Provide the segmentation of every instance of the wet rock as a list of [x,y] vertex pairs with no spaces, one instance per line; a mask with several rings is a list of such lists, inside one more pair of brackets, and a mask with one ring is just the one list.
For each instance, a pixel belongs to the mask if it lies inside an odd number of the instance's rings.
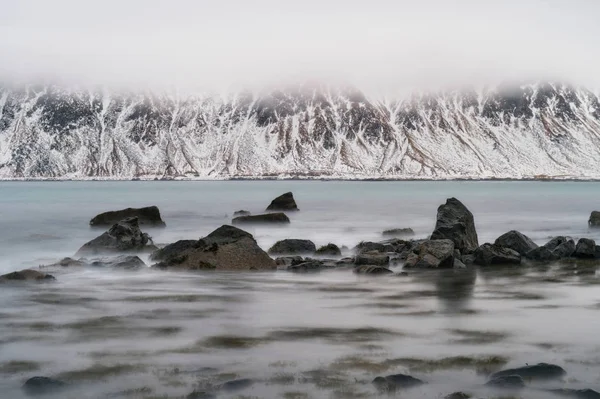
[[121,210],[102,213],[91,219],[89,225],[95,227],[109,227],[122,220],[134,217],[138,218],[139,224],[143,226],[154,227],[165,227],[166,225],[162,219],[158,207],[154,206],[148,206],[150,207],[136,208],[129,208]]
[[530,238],[523,234],[515,230],[511,230],[497,238],[494,244],[503,247],[512,249],[518,253],[523,256],[534,249],[538,248],[538,245],[533,242]]
[[55,280],[55,277],[49,274],[43,273],[39,271],[31,269],[23,269],[25,270],[17,271],[6,274],[0,276],[0,282],[17,281],[51,281]]
[[560,259],[560,256],[555,254],[547,248],[543,246],[534,249],[526,253],[525,256],[526,258],[531,260],[544,262],[545,261],[552,261]]
[[90,266],[97,267],[113,268],[117,269],[132,270],[148,267],[138,256],[128,256],[124,255],[116,257],[112,258],[108,258],[94,259],[89,263]]
[[32,396],[56,393],[64,389],[68,386],[65,382],[47,377],[37,376],[31,378],[26,381],[22,387],[27,394]]
[[297,211],[299,210],[293,196],[293,192],[287,192],[278,197],[274,199],[266,209],[266,211]]
[[326,269],[333,268],[325,263],[326,262],[315,260],[306,261],[288,266],[286,270],[293,272],[300,273],[317,272]]
[[251,214],[252,213],[246,210],[237,210],[239,211],[235,211],[233,214],[234,217],[243,216],[250,216]]
[[475,255],[473,254],[469,254],[461,256],[460,260],[467,266],[472,265],[475,263]]
[[573,256],[580,258],[591,258],[595,257],[595,249],[596,245],[594,240],[585,238],[582,238],[578,240],[575,251]]
[[230,271],[253,270],[276,270],[276,264],[270,256],[259,247],[251,234],[233,226],[223,225],[205,237],[197,241],[195,245],[179,252],[171,251],[169,256],[153,267],[164,269],[172,268],[190,270],[226,270]]
[[552,239],[547,243],[543,246],[552,252],[555,256],[559,258],[563,258],[572,256],[575,251],[576,247],[575,242],[570,237],[558,236]]
[[243,379],[239,379],[228,381],[221,385],[221,389],[228,392],[236,391],[245,389],[253,385],[255,381],[251,379],[245,378]]
[[366,242],[361,242],[353,248],[354,253],[359,254],[367,252],[387,252],[386,244],[364,241]]
[[186,399],[216,399],[217,397],[216,395],[210,392],[204,391],[194,391],[188,395],[187,394]]
[[299,264],[305,261],[304,260],[301,256],[286,256],[284,257],[279,257],[275,259],[275,264],[278,266],[289,266]]
[[545,363],[541,363],[534,365],[529,365],[522,367],[503,370],[493,374],[489,377],[493,379],[497,378],[511,376],[518,376],[529,381],[534,380],[548,380],[559,379],[566,375],[566,371],[561,367],[556,365]]
[[455,257],[454,259],[453,268],[454,269],[467,269],[467,267],[460,259]]
[[448,198],[445,204],[439,206],[437,212],[437,221],[434,231],[431,236],[431,240],[445,239],[449,239],[454,242],[455,248],[459,249],[462,253],[468,253],[474,251],[479,246],[477,234],[472,213],[456,198]]
[[162,248],[156,251],[151,254],[150,259],[154,261],[160,261],[166,259],[189,249],[193,249],[198,244],[198,240],[180,240],[174,243],[169,244]]
[[462,392],[456,392],[445,396],[445,398],[443,399],[467,399],[472,398],[470,397],[472,396]]
[[233,225],[248,224],[277,224],[281,225],[290,223],[290,219],[283,213],[270,213],[268,214],[253,215],[245,216],[241,216],[233,218],[232,223]]
[[588,225],[591,227],[600,227],[600,212],[598,211],[592,211],[592,212],[588,221]]
[[507,376],[492,377],[492,379],[485,384],[487,386],[504,389],[521,389],[525,387],[525,383],[523,378],[518,375],[505,375]]
[[86,266],[86,263],[81,260],[77,260],[69,257],[66,257],[55,263],[49,266],[72,267],[81,267]]
[[409,375],[401,374],[396,374],[383,377],[379,376],[375,378],[372,382],[378,389],[385,390],[394,390],[404,388],[410,388],[418,386],[425,384],[425,382]]
[[315,253],[316,249],[315,245],[312,241],[308,240],[298,239],[286,239],[276,242],[267,252],[271,255],[280,255],[311,254]]
[[336,262],[335,260],[336,266],[341,267],[346,267],[344,266],[353,267],[355,266],[354,262],[354,258],[348,257],[337,260]]
[[474,263],[481,266],[496,265],[521,264],[521,257],[519,253],[509,248],[506,248],[496,245],[485,243],[476,250]]
[[412,254],[409,254],[403,268],[452,268],[454,265],[454,241],[447,239],[441,239],[437,240],[429,240],[422,243],[416,248]]
[[152,242],[148,235],[140,230],[137,217],[125,219],[115,224],[105,233],[83,245],[75,255],[77,257],[89,255],[95,255],[105,253],[126,252],[148,250],[147,245]]
[[354,268],[353,272],[356,274],[381,275],[388,274],[393,274],[393,271],[385,267],[376,265],[361,265]]
[[554,394],[554,395],[559,396],[570,398],[579,399],[600,399],[600,393],[594,390],[590,389],[578,389],[580,390],[572,389],[568,389],[565,388],[561,389],[552,389],[548,391]]
[[361,254],[355,256],[354,261],[354,265],[374,265],[385,266],[389,264],[390,258],[388,255],[372,254]]
[[340,249],[337,245],[330,243],[328,245],[322,246],[316,250],[315,255],[322,256],[341,256],[341,251]]
[[398,228],[394,229],[391,229],[383,231],[382,234],[383,236],[400,237],[405,237],[414,236],[414,231],[410,228]]

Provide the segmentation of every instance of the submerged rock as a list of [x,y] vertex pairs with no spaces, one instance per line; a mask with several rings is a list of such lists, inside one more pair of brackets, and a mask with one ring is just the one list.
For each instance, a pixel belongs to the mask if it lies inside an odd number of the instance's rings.
[[15,281],[51,281],[56,280],[54,276],[36,270],[30,269],[24,269],[24,270],[8,273],[0,276],[0,282]]
[[392,274],[393,274],[393,271],[385,267],[376,265],[361,265],[354,268],[353,272],[357,274],[379,275]]
[[322,256],[341,256],[341,251],[340,249],[337,245],[330,243],[328,245],[322,246],[315,251],[315,255]]
[[137,251],[145,250],[153,247],[147,247],[151,240],[147,233],[142,233],[139,227],[138,220],[135,216],[123,220],[115,224],[105,233],[83,245],[76,254],[76,257],[106,253]]
[[523,378],[518,375],[508,375],[504,376],[492,377],[492,379],[485,384],[487,386],[504,389],[521,389],[525,387],[525,383]]
[[78,260],[68,257],[66,257],[55,263],[49,266],[72,267],[82,267],[87,265],[86,262],[82,261],[83,260]]
[[251,212],[244,210],[237,210],[239,211],[235,211],[233,214],[234,217],[243,216],[250,216],[251,214]]
[[292,272],[300,273],[317,272],[326,269],[330,269],[334,267],[322,261],[316,260],[307,260],[297,263],[293,263],[289,266],[288,266],[286,270]]
[[534,365],[529,365],[522,367],[504,370],[491,374],[491,379],[515,375],[527,380],[548,380],[559,379],[566,375],[566,371],[561,367],[556,365],[545,363],[541,363]]
[[380,266],[389,264],[390,258],[388,255],[374,254],[365,254],[355,255],[354,262],[355,265],[378,265]]
[[420,244],[415,248],[413,253],[409,254],[404,265],[405,268],[452,268],[454,265],[454,242],[449,239],[441,239],[437,240],[429,240]]
[[596,245],[594,240],[585,238],[582,238],[578,240],[575,251],[573,256],[580,258],[591,258],[595,257],[596,249]]
[[590,389],[569,389],[564,388],[560,389],[552,389],[548,391],[555,395],[569,398],[580,399],[600,399],[600,393],[594,390]]
[[241,216],[233,218],[232,223],[233,225],[246,224],[290,224],[290,219],[283,213],[269,213],[267,214],[253,215],[245,216]]
[[396,374],[390,375],[384,377],[380,376],[376,377],[372,382],[378,389],[385,390],[394,390],[402,388],[410,388],[418,386],[425,384],[425,382],[409,375],[403,374]]
[[36,395],[41,395],[55,393],[64,389],[69,385],[62,381],[54,379],[47,377],[37,376],[31,378],[26,381],[22,387],[25,392],[29,395],[35,396]]
[[299,210],[293,196],[293,192],[287,192],[274,199],[266,209],[266,211],[297,211]]
[[494,244],[485,243],[475,251],[475,256],[474,263],[481,266],[496,265],[521,264],[521,255],[517,252],[509,248],[502,247]]
[[591,227],[600,227],[600,211],[592,211],[592,212],[588,221],[588,225]]
[[221,389],[228,392],[240,390],[247,388],[253,385],[255,381],[251,379],[245,378],[243,379],[239,379],[228,381],[224,383],[220,386]]
[[97,267],[114,268],[119,269],[132,270],[136,270],[148,266],[137,256],[131,256],[123,255],[118,257],[110,258],[92,259],[89,264],[90,266]]
[[412,228],[394,228],[396,229],[391,229],[383,231],[382,234],[383,236],[394,237],[405,237],[414,236],[415,234]]
[[472,396],[462,392],[456,392],[445,396],[445,398],[443,399],[467,399],[472,398],[470,397]]
[[154,206],[148,206],[150,207],[136,208],[128,208],[116,211],[112,211],[101,213],[90,220],[90,226],[97,227],[108,227],[125,219],[133,217],[137,217],[140,225],[144,226],[161,227],[165,227],[166,225],[162,219],[158,207]]
[[207,391],[202,391],[195,390],[188,395],[187,394],[186,399],[216,399],[217,397],[214,393]]
[[439,206],[437,212],[437,219],[435,228],[430,240],[449,239],[453,241],[456,248],[463,253],[468,253],[474,251],[479,246],[477,234],[472,213],[456,198],[448,198],[445,204]]
[[153,267],[164,269],[174,268],[192,270],[276,270],[276,264],[270,256],[259,247],[251,234],[233,226],[223,225],[205,237],[199,240],[192,246],[182,245],[182,251],[170,250],[164,259]]
[[535,249],[539,246],[533,242],[530,238],[523,234],[515,230],[511,230],[497,238],[494,244],[502,247],[509,248],[517,252],[523,256]]
[[305,261],[304,260],[301,256],[285,256],[283,257],[279,257],[275,259],[275,264],[278,266],[289,266],[299,264]]
[[277,242],[268,250],[268,253],[272,255],[291,255],[314,254],[316,250],[316,246],[313,242],[309,240],[299,239],[285,239]]

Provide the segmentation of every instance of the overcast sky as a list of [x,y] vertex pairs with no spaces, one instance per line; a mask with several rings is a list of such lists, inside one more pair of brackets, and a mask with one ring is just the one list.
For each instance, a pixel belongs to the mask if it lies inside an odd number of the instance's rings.
[[599,86],[600,34],[600,0],[590,0],[224,0],[0,0],[0,79],[31,80],[43,77],[80,83],[222,89],[238,86],[256,86],[310,80],[352,83],[364,89],[403,90],[409,88],[433,89],[472,83],[476,84],[518,79],[560,79]]

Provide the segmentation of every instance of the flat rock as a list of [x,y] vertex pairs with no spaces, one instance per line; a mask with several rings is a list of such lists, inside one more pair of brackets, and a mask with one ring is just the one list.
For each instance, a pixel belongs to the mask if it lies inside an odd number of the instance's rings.
[[415,234],[412,228],[394,228],[396,229],[391,229],[383,231],[382,234],[383,236],[394,237],[407,237],[414,236]]
[[0,276],[0,282],[17,281],[51,281],[55,280],[55,277],[49,274],[43,273],[39,271],[31,269],[24,269],[24,270],[8,273]]
[[521,264],[521,255],[517,252],[511,249],[492,244],[485,243],[476,250],[474,263],[481,266],[498,265]]
[[561,367],[556,365],[545,363],[540,363],[535,365],[529,365],[522,367],[503,370],[491,375],[492,379],[496,378],[516,375],[521,377],[526,380],[550,380],[559,379],[566,375],[566,371]]
[[285,239],[277,242],[267,251],[271,255],[301,255],[314,254],[316,250],[316,246],[312,241],[303,239]]
[[455,249],[453,240],[447,239],[439,239],[437,240],[428,240],[421,243],[408,255],[404,264],[404,268],[419,268],[423,269],[428,268],[452,268],[454,265],[454,253]]
[[245,378],[241,379],[239,379],[228,381],[222,384],[220,387],[222,390],[230,392],[245,389],[253,385],[255,381],[251,379]]
[[357,274],[378,275],[393,274],[393,271],[385,267],[377,265],[361,265],[354,268],[353,271],[356,275]]
[[105,253],[110,253],[127,252],[148,250],[152,241],[148,234],[141,232],[137,217],[131,217],[123,220],[115,224],[107,231],[98,237],[83,245],[76,254],[76,258],[89,255],[97,255]]
[[28,379],[22,387],[26,394],[34,396],[55,393],[56,393],[64,389],[68,386],[65,382],[47,377],[37,376]]
[[375,378],[372,382],[378,389],[387,390],[394,390],[404,388],[410,388],[418,386],[425,384],[425,382],[409,375],[403,374],[396,374],[390,375],[384,377],[380,376]]
[[461,392],[456,392],[445,396],[445,398],[443,399],[467,399],[471,398],[471,396],[465,393]]
[[595,258],[596,248],[595,250],[596,245],[594,240],[585,238],[582,238],[578,240],[575,251],[573,256],[580,258]]
[[116,223],[120,222],[122,220],[133,217],[137,217],[140,225],[150,227],[165,227],[166,225],[162,219],[158,207],[154,206],[148,206],[150,207],[136,208],[128,208],[120,210],[101,213],[90,220],[90,226],[95,227],[109,227]]
[[322,256],[341,256],[341,252],[340,248],[336,245],[332,243],[329,243],[328,245],[322,246],[315,251],[315,255]]
[[539,246],[533,242],[530,238],[523,234],[515,230],[511,230],[497,238],[494,244],[499,246],[508,248],[512,249],[518,253],[523,256],[535,249]]
[[473,251],[479,247],[477,233],[475,227],[473,214],[456,198],[448,198],[445,204],[439,206],[437,212],[437,219],[435,228],[430,240],[449,239],[453,241],[456,248],[463,253],[468,253]]
[[287,192],[274,199],[266,209],[266,211],[297,211],[299,210],[293,196],[293,192]]
[[248,224],[276,224],[280,225],[285,224],[290,224],[290,219],[283,213],[270,213],[266,214],[253,215],[245,216],[241,216],[233,218],[232,223],[233,225]]
[[600,227],[600,211],[592,211],[589,219],[588,222],[589,227]]

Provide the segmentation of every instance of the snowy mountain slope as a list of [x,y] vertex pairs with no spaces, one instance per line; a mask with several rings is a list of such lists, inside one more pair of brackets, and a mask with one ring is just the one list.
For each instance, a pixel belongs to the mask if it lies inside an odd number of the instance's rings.
[[402,100],[371,98],[356,90],[321,87],[294,88],[260,94],[245,92],[225,98],[205,96],[181,96],[146,93],[123,94],[97,90],[73,90],[55,86],[33,86],[17,88],[0,87],[0,179],[38,178],[116,178],[180,176],[199,178],[259,177],[416,178],[529,178],[533,177],[600,178],[600,97],[591,91],[558,84],[543,83],[518,87],[441,93],[436,95],[418,95]]

